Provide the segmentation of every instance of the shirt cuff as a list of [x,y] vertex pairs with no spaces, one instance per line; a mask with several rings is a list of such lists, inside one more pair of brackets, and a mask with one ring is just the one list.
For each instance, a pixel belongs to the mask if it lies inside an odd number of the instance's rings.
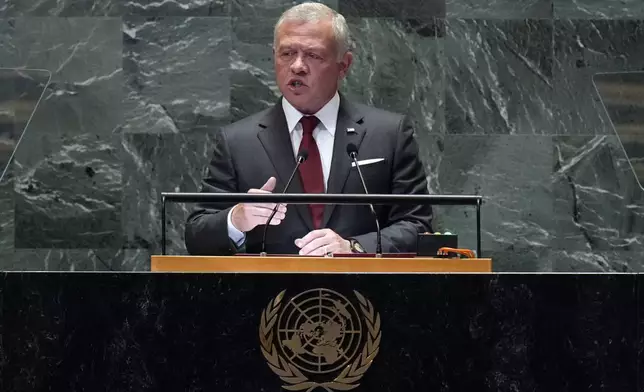
[[245,234],[237,229],[232,223],[232,215],[233,209],[231,209],[228,214],[227,219],[228,237],[234,242],[237,247],[241,246],[244,242],[246,238]]

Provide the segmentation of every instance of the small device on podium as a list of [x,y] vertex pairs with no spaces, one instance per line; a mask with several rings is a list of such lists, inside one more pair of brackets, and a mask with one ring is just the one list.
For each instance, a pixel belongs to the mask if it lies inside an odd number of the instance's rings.
[[476,253],[473,250],[458,248],[458,236],[449,232],[442,233],[438,232],[433,233],[422,233],[418,235],[417,250],[418,256],[427,256],[439,258],[467,258],[472,259],[477,257]]

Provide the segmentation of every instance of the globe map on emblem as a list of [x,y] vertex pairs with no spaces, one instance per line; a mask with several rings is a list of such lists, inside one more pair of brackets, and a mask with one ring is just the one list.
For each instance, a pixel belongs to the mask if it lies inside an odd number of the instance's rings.
[[326,289],[314,289],[299,294],[286,304],[278,320],[278,344],[285,358],[301,370],[314,374],[323,374],[339,370],[348,364],[355,356],[362,345],[362,329],[360,315],[352,303],[344,296],[336,292]]

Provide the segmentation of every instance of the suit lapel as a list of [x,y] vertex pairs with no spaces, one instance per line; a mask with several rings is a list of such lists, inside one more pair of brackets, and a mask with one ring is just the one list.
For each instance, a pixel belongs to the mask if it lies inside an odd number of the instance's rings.
[[[275,106],[268,111],[266,116],[260,120],[258,137],[273,165],[277,175],[278,180],[285,186],[295,166],[295,160],[291,141],[285,116],[281,106],[281,100]],[[298,204],[294,206],[310,231],[313,229],[313,225],[308,205]],[[303,187],[298,173],[293,178],[287,193],[303,193]],[[275,193],[282,193],[284,189],[275,189]]]
[[[342,193],[351,169],[351,160],[348,156],[346,150],[347,144],[353,143],[359,148],[366,132],[363,122],[363,116],[354,106],[341,95],[341,99],[334,141],[332,161],[327,189],[327,194],[337,194]],[[326,227],[331,216],[335,208],[335,205],[330,204],[325,206],[322,225]],[[349,132],[350,128],[354,130]]]

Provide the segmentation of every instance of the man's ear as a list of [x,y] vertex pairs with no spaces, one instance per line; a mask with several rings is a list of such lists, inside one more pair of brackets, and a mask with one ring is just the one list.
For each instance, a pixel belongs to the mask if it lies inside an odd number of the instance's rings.
[[353,56],[352,52],[348,51],[344,54],[344,55],[342,59],[338,64],[340,68],[340,78],[345,78],[348,73],[353,61]]

